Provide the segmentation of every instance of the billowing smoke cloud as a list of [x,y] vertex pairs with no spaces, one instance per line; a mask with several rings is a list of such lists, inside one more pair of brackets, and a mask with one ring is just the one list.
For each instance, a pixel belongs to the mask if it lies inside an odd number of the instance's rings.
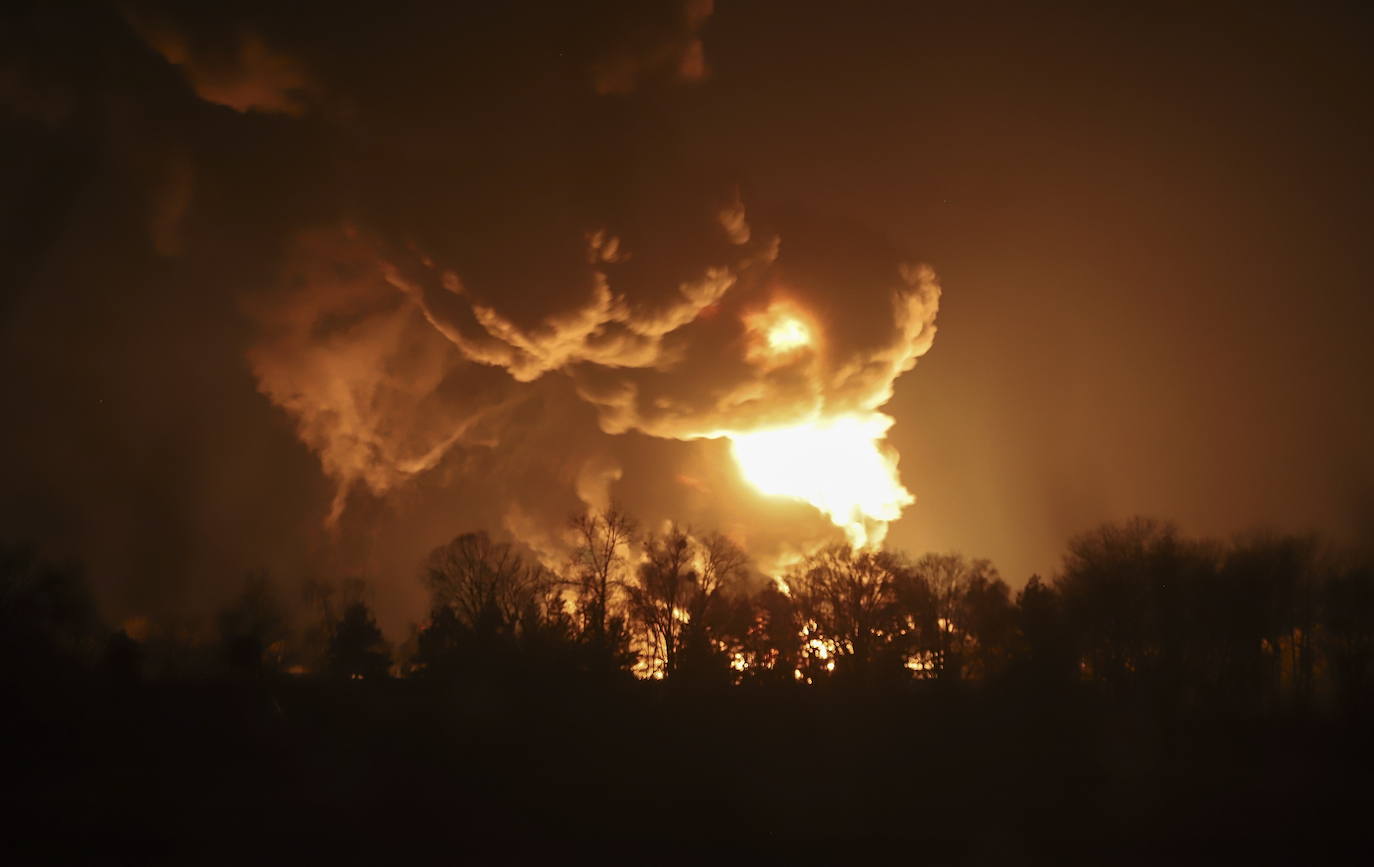
[[246,29],[237,31],[228,42],[222,41],[222,33],[208,41],[197,41],[192,34],[153,14],[131,12],[129,22],[151,48],[183,73],[188,83],[201,99],[242,112],[254,111],[295,116],[302,114],[315,87],[303,64],[294,58],[268,45],[261,35]]
[[[280,409],[333,488],[309,520],[328,527],[335,546],[357,559],[354,571],[404,579],[429,547],[474,526],[505,530],[554,563],[564,554],[567,515],[621,501],[652,529],[667,519],[721,528],[773,563],[838,532],[807,504],[769,500],[742,482],[726,437],[876,410],[932,341],[940,290],[931,272],[861,226],[754,197],[728,155],[687,148],[677,132],[685,102],[716,81],[708,75],[711,2],[552,4],[477,12],[401,3],[381,22],[321,3],[239,14],[137,2],[121,12],[118,50],[141,79],[110,84],[95,73],[46,89],[27,86],[19,105],[56,105],[40,122],[57,123],[102,85],[103,136],[142,179],[141,221],[170,293],[218,293],[211,309],[239,315],[237,355],[263,400]],[[777,351],[770,331],[784,319],[805,338]],[[150,81],[157,83],[149,107],[129,107]],[[165,314],[149,301],[148,322]]]
[[[657,14],[642,20],[633,15],[619,18],[622,34],[615,47],[599,56],[592,65],[592,82],[597,94],[630,93],[646,80],[656,77],[669,80],[698,81],[707,75],[704,47],[698,32],[714,10],[714,0],[685,0],[681,3],[665,4]],[[613,19],[610,24],[614,27],[619,23]]]
[[[613,435],[635,429],[654,436],[682,439],[717,436],[830,415],[875,409],[891,398],[893,382],[931,346],[940,291],[929,269],[886,257],[876,264],[866,260],[873,250],[851,247],[843,236],[799,230],[796,244],[814,246],[793,256],[779,234],[762,243],[742,242],[738,210],[723,212],[718,232],[735,249],[712,251],[685,280],[646,264],[629,271],[635,248],[601,228],[588,233],[585,273],[572,275],[571,288],[585,287],[581,303],[522,327],[501,311],[502,296],[521,297],[519,282],[501,284],[505,291],[492,299],[473,297],[456,271],[419,267],[407,271],[388,265],[386,279],[413,299],[434,327],[473,362],[505,368],[515,380],[526,383],[553,371],[567,371],[582,398],[597,407],[601,429]],[[820,341],[780,360],[754,350],[763,336],[750,321],[779,306],[800,309],[821,332]],[[640,301],[631,293],[645,286],[649,300]]]
[[[298,419],[301,435],[340,486],[330,519],[336,521],[351,486],[360,481],[381,495],[406,478],[433,468],[451,447],[473,437],[499,448],[506,407],[519,399],[519,386],[559,372],[568,376],[577,396],[595,408],[599,431],[612,436],[635,431],[657,437],[690,441],[874,410],[890,399],[895,378],[911,368],[932,342],[939,291],[929,270],[889,260],[874,266],[869,248],[848,249],[842,236],[799,232],[801,242],[818,244],[823,253],[790,261],[778,236],[763,244],[738,243],[730,220],[719,221],[722,249],[683,281],[644,265],[636,276],[664,279],[639,297],[618,288],[619,266],[633,260],[635,251],[602,228],[586,232],[583,272],[569,267],[571,292],[566,307],[523,326],[499,306],[507,298],[523,301],[519,272],[494,282],[503,292],[475,298],[460,275],[419,254],[386,255],[357,237],[302,243],[303,270],[288,281],[301,288],[262,313],[266,339],[250,352],[263,391]],[[821,334],[816,342],[779,359],[755,351],[762,337],[750,321],[781,305],[805,311]],[[579,495],[590,506],[603,508],[620,469],[603,457],[588,457],[575,482]],[[840,308],[832,300],[846,293],[865,301]],[[474,367],[502,370],[512,382],[499,382]],[[844,264],[832,273],[811,266],[818,259]],[[843,274],[848,285],[828,282]]]

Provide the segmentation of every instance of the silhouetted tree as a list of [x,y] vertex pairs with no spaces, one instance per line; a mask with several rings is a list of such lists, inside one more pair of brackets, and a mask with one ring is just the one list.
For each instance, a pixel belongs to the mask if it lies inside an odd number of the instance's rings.
[[461,622],[453,608],[445,605],[437,605],[432,608],[428,624],[419,632],[416,665],[418,672],[426,676],[442,678],[451,676],[462,669],[465,658],[473,641],[471,628]]
[[682,634],[678,674],[699,681],[722,681],[730,679],[731,664],[736,661],[744,664],[743,637],[749,628],[750,617],[740,615],[748,609],[747,598],[741,593],[748,565],[748,556],[737,543],[720,533],[713,533],[694,540],[697,563],[687,605],[687,620]]
[[527,563],[509,543],[492,541],[484,532],[463,534],[431,552],[426,571],[427,581],[434,605],[451,609],[458,619],[479,635],[513,634],[532,606],[540,602],[553,579],[537,564]]
[[418,624],[411,623],[408,628],[406,638],[393,647],[393,661],[399,677],[410,677],[422,673],[422,664],[420,658],[420,637],[421,629]]
[[283,657],[285,640],[288,633],[286,619],[272,583],[266,573],[260,571],[249,575],[238,598],[221,612],[218,618],[219,632],[226,660],[233,669],[248,673],[259,673],[265,669],[279,667]]
[[208,626],[201,617],[171,614],[164,615],[149,622],[145,638],[141,642],[145,652],[145,668],[150,678],[181,680],[204,678],[214,672],[221,671],[226,663],[228,647],[216,626]]
[[904,561],[894,575],[893,593],[896,609],[894,618],[893,641],[904,665],[918,678],[932,678],[940,676],[943,666],[944,654],[943,645],[944,637],[940,633],[940,610],[935,597],[935,592],[926,574]]
[[430,622],[417,638],[416,667],[432,675],[480,671],[491,676],[509,676],[517,670],[529,675],[539,669],[577,667],[570,658],[578,655],[571,646],[572,621],[566,610],[561,582],[540,564],[526,561],[510,543],[493,541],[484,533],[468,533],[432,551],[425,575],[433,599]]
[[368,606],[361,600],[348,605],[343,612],[331,642],[328,657],[328,669],[333,676],[353,679],[379,679],[387,676],[391,662],[389,648]]
[[1224,629],[1242,665],[1238,666],[1258,692],[1261,684],[1267,684],[1272,693],[1284,692],[1301,703],[1310,699],[1313,685],[1319,611],[1318,546],[1315,537],[1253,533],[1236,540],[1227,552],[1222,566],[1223,598],[1227,613],[1211,617],[1211,627]]
[[1078,652],[1090,677],[1116,684],[1141,667],[1152,654],[1153,612],[1151,585],[1156,579],[1151,564],[1156,550],[1174,547],[1177,533],[1171,526],[1136,518],[1125,525],[1106,524],[1071,538],[1057,587],[1064,604],[1066,621],[1078,644]]
[[1073,640],[1067,631],[1061,599],[1053,586],[1045,582],[1037,574],[1032,576],[1016,597],[1016,615],[1019,638],[1019,660],[1022,674],[1038,683],[1061,683],[1078,677],[1078,661]]
[[1324,589],[1324,651],[1331,670],[1338,697],[1347,711],[1358,714],[1368,710],[1374,702],[1374,568],[1366,564],[1337,570],[1329,579]]
[[88,665],[95,661],[100,639],[99,620],[82,570],[75,564],[55,565],[41,561],[32,549],[19,546],[0,546],[0,671],[16,678],[35,678],[48,676],[55,668],[76,665]]
[[[914,608],[908,616],[920,626],[918,650],[928,661],[939,678],[959,679],[972,672],[966,670],[970,654],[980,650],[979,632],[991,660],[996,656],[995,644],[1005,645],[1010,637],[1012,625],[1008,590],[988,560],[969,560],[958,553],[928,553],[911,565],[910,571],[918,583],[904,593],[912,606],[921,605],[922,593],[918,588],[923,584],[926,607]],[[972,661],[979,664],[984,660],[977,658]]]
[[730,606],[730,621],[740,635],[739,646],[746,666],[745,670],[750,678],[776,682],[792,682],[799,665],[803,640],[796,610],[791,597],[782,591],[776,583],[770,581],[752,596],[736,596]]
[[1085,674],[1112,687],[1145,690],[1163,712],[1172,713],[1188,703],[1206,699],[1207,671],[1214,669],[1216,638],[1209,624],[1198,620],[1199,605],[1216,587],[1220,556],[1215,544],[1183,538],[1173,525],[1136,517],[1121,524],[1106,524],[1072,538],[1057,587],[1062,597],[1068,627],[1076,639]]
[[598,662],[612,670],[626,669],[633,661],[633,653],[629,648],[629,634],[625,619],[614,611],[616,596],[625,585],[629,568],[629,556],[635,533],[635,522],[615,505],[604,512],[591,511],[571,518],[569,523],[579,540],[570,560],[570,583],[574,589],[582,639]]
[[719,533],[700,538],[681,528],[671,527],[663,536],[646,538],[641,565],[625,588],[630,617],[642,634],[647,652],[646,666],[655,676],[678,677],[685,675],[699,681],[729,679],[729,654],[737,651],[728,620],[731,614],[727,602],[743,576],[747,558],[741,549]]
[[883,634],[890,631],[895,613],[892,590],[897,564],[892,555],[838,545],[826,548],[807,558],[787,579],[800,620],[805,641],[802,650],[802,673],[813,679],[831,671],[864,672],[872,668],[878,657]]
[[520,621],[519,634],[521,652],[531,673],[541,673],[550,677],[563,678],[586,669],[596,663],[586,659],[587,645],[577,642],[576,625],[564,598],[564,587],[556,577],[546,572],[538,592],[528,600]]
[[131,684],[141,680],[144,660],[144,648],[122,628],[109,636],[104,649],[103,662],[106,676],[116,683]]
[[1016,613],[1011,601],[1009,588],[987,561],[975,561],[979,565],[971,570],[963,590],[956,622],[963,622],[963,631],[972,644],[965,651],[969,664],[969,673],[976,677],[987,678],[1004,671],[1010,662],[1014,647],[1016,628]]
[[648,652],[647,664],[654,676],[669,677],[676,673],[680,640],[688,620],[688,607],[698,580],[692,541],[686,532],[674,526],[661,537],[650,536],[644,543],[644,560],[635,574],[635,580],[626,585],[630,617],[642,630]]
[[329,647],[338,624],[340,611],[338,588],[332,582],[316,579],[307,579],[301,585],[301,600],[304,606],[305,622],[300,633],[300,656],[304,664],[311,670],[322,670],[326,667]]

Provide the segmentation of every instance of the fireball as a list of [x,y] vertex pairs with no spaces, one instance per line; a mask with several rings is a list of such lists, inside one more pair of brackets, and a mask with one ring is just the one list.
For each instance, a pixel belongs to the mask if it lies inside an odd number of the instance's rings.
[[779,353],[809,345],[811,341],[810,331],[800,319],[790,316],[783,316],[771,325],[766,336],[769,349],[775,353]]
[[765,370],[791,364],[799,360],[814,357],[817,329],[807,313],[789,301],[775,301],[764,309],[745,315],[743,320],[749,340],[745,357],[754,364]]
[[898,519],[903,508],[915,501],[913,496],[899,481],[896,456],[881,444],[894,419],[879,412],[843,414],[791,426],[729,435],[733,455],[745,480],[766,495],[797,499],[813,505],[846,533],[852,545],[864,547],[880,545],[889,522]]

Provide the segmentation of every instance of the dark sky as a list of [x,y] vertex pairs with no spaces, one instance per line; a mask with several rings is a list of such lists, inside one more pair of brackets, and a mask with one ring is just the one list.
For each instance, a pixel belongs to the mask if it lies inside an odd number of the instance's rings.
[[[918,498],[888,535],[890,546],[990,556],[1014,587],[1033,572],[1052,573],[1067,536],[1101,521],[1144,512],[1213,535],[1264,525],[1349,538],[1374,526],[1368,240],[1371,142],[1369,16],[1356,4],[1003,4],[722,2],[716,3],[383,4],[18,4],[0,24],[0,344],[5,412],[1,534],[84,559],[113,615],[211,606],[256,565],[283,576],[366,574],[392,629],[424,611],[415,565],[432,545],[479,525],[554,552],[562,518],[609,492],[645,519],[722,524],[767,553],[835,534],[805,506],[771,503],[742,487],[722,442],[676,439],[702,429],[747,425],[808,405],[869,408],[885,379],[875,360],[929,336],[894,327],[891,297],[900,262],[926,262],[942,284],[935,342],[886,403],[904,482]],[[760,374],[730,357],[740,338],[737,315],[783,286],[825,322],[836,369],[857,358],[866,373],[841,388],[797,370]],[[597,253],[626,312],[599,307],[587,233],[618,237],[631,256]],[[727,239],[718,215],[735,206],[747,217],[751,240]],[[608,325],[592,337],[568,338],[593,313]],[[492,327],[518,334],[519,352],[490,337]]]

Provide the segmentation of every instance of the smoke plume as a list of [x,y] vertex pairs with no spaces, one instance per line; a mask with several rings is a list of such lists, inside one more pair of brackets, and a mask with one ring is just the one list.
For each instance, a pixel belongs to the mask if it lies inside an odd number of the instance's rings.
[[[129,275],[155,269],[162,295],[146,292],[129,315],[151,323],[193,295],[206,297],[198,325],[177,325],[188,344],[206,334],[249,375],[262,405],[275,407],[330,485],[322,502],[309,492],[259,554],[236,554],[220,562],[233,570],[259,556],[318,571],[343,569],[402,582],[429,548],[464,530],[484,527],[512,534],[552,564],[565,555],[568,515],[620,502],[652,529],[669,520],[723,529],[772,564],[840,532],[805,502],[771,499],[745,484],[731,458],[730,437],[846,416],[871,416],[892,396],[893,384],[931,346],[940,290],[931,271],[861,225],[753,195],[730,155],[688,147],[680,130],[701,90],[720,83],[710,66],[710,1],[521,5],[481,11],[401,3],[381,22],[326,4],[196,10],[163,3],[133,3],[102,18],[109,36],[80,66],[7,72],[3,92],[22,122],[67,131],[110,153],[110,176],[136,179],[144,250],[123,249]],[[301,523],[328,528],[300,558],[277,558]],[[783,351],[769,342],[779,316],[801,336]],[[34,26],[56,44],[62,27],[35,11]],[[194,547],[166,570],[203,569]],[[230,430],[261,412],[224,415]],[[219,517],[194,532],[222,533]],[[396,607],[415,612],[413,593]]]

